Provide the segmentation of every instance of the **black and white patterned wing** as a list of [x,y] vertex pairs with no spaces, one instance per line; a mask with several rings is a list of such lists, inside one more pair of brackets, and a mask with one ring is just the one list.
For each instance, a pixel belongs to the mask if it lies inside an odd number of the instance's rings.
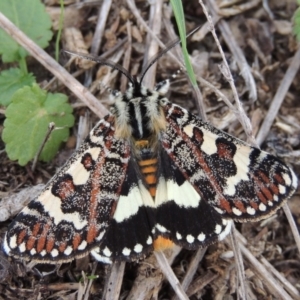
[[160,158],[160,166],[157,189],[155,200],[156,208],[156,221],[155,230],[156,236],[162,236],[170,240],[176,244],[187,249],[195,249],[207,246],[223,239],[231,231],[231,221],[224,218],[211,206],[200,195],[189,181],[187,180],[171,158],[162,148]]
[[4,250],[7,254],[26,259],[30,259],[41,262],[53,263],[70,261],[74,258],[86,255],[99,244],[108,229],[111,218],[114,213],[121,192],[121,188],[126,175],[128,163],[130,156],[130,148],[127,142],[114,137],[114,116],[107,116],[96,125],[80,148],[53,178],[47,185],[40,196],[30,202],[28,206],[24,208],[10,225],[4,239]]
[[179,106],[166,102],[162,105],[166,118],[167,128],[162,137],[162,145],[175,164],[201,197],[206,202],[225,218],[231,218],[236,221],[259,220],[275,213],[296,189],[298,181],[293,171],[277,158],[221,131],[206,123]]
[[99,261],[105,262],[118,261],[130,261],[144,258],[148,254],[153,251],[153,230],[155,222],[155,211],[153,199],[143,181],[135,159],[131,158],[128,165],[126,176],[121,189],[119,200],[108,229],[100,244],[90,253]]

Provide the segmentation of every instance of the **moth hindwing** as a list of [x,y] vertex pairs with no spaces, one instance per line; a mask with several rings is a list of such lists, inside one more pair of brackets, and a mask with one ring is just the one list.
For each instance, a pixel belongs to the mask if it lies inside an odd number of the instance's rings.
[[40,195],[21,211],[9,227],[4,240],[4,249],[7,254],[22,258],[51,263],[64,262],[86,255],[91,252],[96,259],[105,262],[117,260],[133,260],[142,258],[154,250],[172,246],[174,244],[190,249],[206,246],[224,238],[230,231],[232,220],[242,222],[250,220],[256,221],[274,214],[297,188],[297,179],[293,171],[277,158],[251,146],[204,122],[181,107],[170,102],[162,92],[166,90],[167,82],[161,84],[154,90],[147,89],[135,80],[126,93],[117,95],[112,115],[108,115],[96,125],[80,148],[51,180]]

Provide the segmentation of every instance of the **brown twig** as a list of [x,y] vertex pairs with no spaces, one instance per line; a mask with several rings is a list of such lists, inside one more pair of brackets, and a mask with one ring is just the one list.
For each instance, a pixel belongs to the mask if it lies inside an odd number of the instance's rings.
[[289,88],[297,73],[299,69],[300,65],[300,47],[299,47],[292,59],[283,79],[282,80],[273,99],[272,103],[269,108],[268,112],[261,126],[256,138],[258,144],[261,145],[267,136],[272,125],[284,100]]

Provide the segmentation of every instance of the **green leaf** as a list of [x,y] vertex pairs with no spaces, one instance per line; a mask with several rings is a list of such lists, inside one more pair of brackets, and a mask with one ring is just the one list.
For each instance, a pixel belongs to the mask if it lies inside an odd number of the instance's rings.
[[35,82],[35,78],[31,73],[27,74],[24,74],[20,69],[16,68],[11,68],[0,73],[0,105],[7,106],[11,103],[11,99],[14,93],[19,89],[25,86],[30,86]]
[[300,8],[298,8],[295,12],[293,18],[294,27],[293,28],[293,32],[299,42],[300,40]]
[[47,161],[51,160],[57,152],[62,141],[66,141],[69,135],[69,127],[72,127],[74,123],[74,118],[72,114],[72,108],[67,102],[67,97],[62,94],[55,94],[47,93],[35,84],[31,87],[25,86],[13,95],[11,103],[6,110],[6,119],[4,123],[4,128],[2,138],[6,145],[6,150],[10,159],[18,161],[20,165],[26,165],[37,153],[45,137],[50,122],[54,122],[57,127],[62,127],[53,131],[40,156],[40,160]]
[[[21,30],[36,43],[41,47],[44,48],[48,45],[49,40],[51,40],[53,34],[51,30],[51,23],[50,16],[46,13],[44,5],[42,4],[40,0],[0,0],[0,11],[9,19]],[[26,51],[13,40],[4,30],[0,29],[0,55],[1,53],[3,62],[11,62],[18,61],[27,55]]]
[[171,0],[171,4],[173,9],[176,21],[180,36],[182,48],[186,69],[192,85],[196,86],[197,84],[196,78],[192,67],[187,49],[186,38],[186,33],[184,13],[182,4],[181,0]]

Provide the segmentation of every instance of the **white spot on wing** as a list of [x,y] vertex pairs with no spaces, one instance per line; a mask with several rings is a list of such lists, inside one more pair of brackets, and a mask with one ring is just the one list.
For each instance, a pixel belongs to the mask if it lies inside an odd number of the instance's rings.
[[105,257],[99,254],[99,247],[91,251],[91,253],[96,260],[103,263],[111,264],[113,262],[107,257]]
[[51,252],[51,256],[53,257],[57,257],[59,253],[57,249],[53,249]]
[[207,130],[202,130],[204,135],[203,138],[203,142],[201,146],[201,150],[205,152],[207,155],[211,155],[217,153],[217,150],[216,141],[219,136]]
[[82,157],[80,155],[79,159],[78,159],[71,164],[69,169],[65,171],[67,172],[66,173],[71,175],[74,183],[76,185],[81,185],[85,184],[88,180],[90,175],[90,172],[86,170],[81,162]]
[[183,129],[183,130],[191,139],[193,136],[193,131],[194,125],[192,124],[188,124],[190,125],[185,126]]
[[274,194],[273,196],[273,200],[277,202],[279,199],[279,197],[278,196]]
[[224,214],[225,212],[225,210],[223,210],[217,207],[213,206],[214,209],[220,214]]
[[273,205],[274,204],[270,201],[266,202],[268,203],[268,205],[272,207]]
[[219,241],[223,240],[230,232],[232,224],[232,221],[230,220],[229,219],[227,225],[224,229],[218,236]]
[[[96,130],[96,132],[101,123],[104,123],[102,119],[94,128],[90,133],[89,137],[90,139],[94,144],[103,145],[103,137],[102,135],[98,136],[94,134],[94,130]],[[109,127],[109,123],[105,122],[107,127]]]
[[176,237],[179,241],[180,240],[182,239],[182,235],[178,232],[176,232]]
[[116,210],[114,214],[113,218],[119,223],[138,213],[139,207],[146,206],[154,206],[153,200],[149,192],[145,187],[140,181],[138,186],[133,187],[129,192],[130,193],[126,196],[120,196],[120,197],[118,201]]
[[186,239],[188,243],[193,243],[195,239],[192,235],[188,234],[190,235],[187,235]]
[[215,232],[216,234],[220,234],[222,230],[222,226],[218,224],[215,226]]
[[167,180],[167,183],[163,177],[159,177],[159,182],[157,188],[155,200],[155,205],[158,206],[162,204],[167,201],[173,200],[178,206],[186,208],[192,207],[194,208],[198,207],[201,200],[200,196],[193,187],[187,180],[180,186],[172,180]]
[[125,256],[129,256],[131,252],[132,251],[128,248],[126,247],[122,250],[122,254]]
[[97,241],[100,241],[103,237],[104,233],[105,235],[106,230],[101,231],[100,233],[96,238]]
[[292,175],[292,186],[296,189],[298,186],[298,179],[295,173],[290,169],[290,171]]
[[105,247],[103,251],[103,253],[106,257],[110,257],[112,253],[108,248],[109,247]]
[[259,210],[261,211],[265,211],[266,209],[266,205],[262,203],[260,203],[259,206]]
[[168,231],[165,227],[159,224],[156,224],[156,228],[161,232],[164,233]]
[[248,146],[240,145],[236,145],[237,149],[235,154],[233,158],[233,160],[237,168],[237,172],[234,176],[228,177],[226,183],[226,187],[224,190],[224,195],[227,195],[232,196],[236,193],[236,189],[235,186],[241,181],[249,181],[249,175],[250,155],[252,151],[252,148]]
[[84,250],[86,248],[87,244],[87,243],[84,239],[78,247],[78,250]]
[[140,244],[136,244],[134,248],[134,251],[137,253],[141,253],[143,248],[144,247]]
[[151,236],[149,236],[146,242],[147,246],[148,245],[152,244],[153,241]]
[[98,160],[101,149],[100,147],[92,147],[94,148],[90,148],[84,153],[89,153],[94,161]]
[[234,207],[233,206],[232,210],[234,214],[238,216],[242,215],[242,213],[238,208]]
[[49,216],[53,218],[55,226],[56,225],[58,225],[61,221],[65,221],[69,222],[74,225],[75,228],[79,230],[83,228],[87,225],[87,221],[81,219],[81,215],[77,212],[69,213],[63,213],[61,209],[61,199],[55,196],[51,193],[50,188],[42,193],[36,201],[38,201],[42,203],[44,209],[49,215]]
[[34,248],[30,250],[30,253],[31,255],[35,255],[36,254],[36,250]]
[[26,251],[26,246],[25,242],[22,242],[19,246],[19,250],[21,253]]
[[40,254],[42,257],[46,255],[46,250],[42,250],[40,253]]
[[292,182],[291,179],[289,175],[285,173],[283,173],[282,176],[284,180],[286,185],[289,186],[293,183]]
[[72,253],[72,249],[73,250],[71,246],[69,246],[64,250],[64,254],[68,256],[69,255]]
[[9,254],[11,250],[12,249],[8,246],[7,239],[7,235],[4,237],[3,248],[5,252],[5,253],[9,255]]
[[279,190],[280,195],[281,194],[285,194],[286,192],[286,187],[282,185],[279,184],[278,186]]
[[204,241],[206,237],[207,236],[203,233],[200,233],[197,238],[200,242]]
[[247,213],[251,215],[255,215],[256,212],[254,208],[250,207],[247,207]]
[[[17,236],[15,233],[9,240],[9,248],[12,249],[16,248],[17,246]],[[5,244],[6,242],[7,236],[5,236]],[[8,253],[7,251],[6,253]]]

